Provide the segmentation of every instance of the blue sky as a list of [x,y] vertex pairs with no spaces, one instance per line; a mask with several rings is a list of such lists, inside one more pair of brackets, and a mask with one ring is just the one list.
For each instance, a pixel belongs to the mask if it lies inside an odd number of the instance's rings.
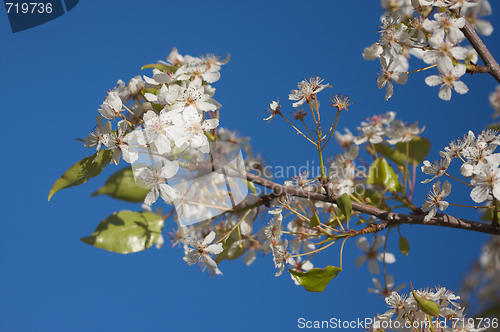
[[[259,257],[251,268],[238,261],[220,263],[223,277],[211,278],[182,261],[182,252],[167,245],[161,251],[153,248],[137,254],[119,255],[94,248],[78,240],[93,232],[99,221],[118,210],[141,210],[138,205],[128,204],[105,197],[90,197],[108,178],[103,175],[81,186],[59,192],[47,203],[47,195],[54,181],[75,162],[93,154],[74,138],[84,138],[93,129],[98,108],[119,78],[126,81],[139,74],[150,74],[149,70],[139,71],[143,65],[165,59],[174,46],[182,54],[231,54],[231,61],[222,68],[215,97],[221,104],[221,126],[238,129],[243,136],[251,136],[254,151],[260,151],[272,166],[302,165],[317,158],[316,152],[284,122],[276,119],[269,123],[262,121],[269,102],[279,98],[285,112],[293,110],[287,96],[300,80],[314,76],[322,77],[334,87],[322,95],[326,111],[331,93],[350,95],[353,105],[341,117],[339,128],[348,127],[354,132],[360,121],[373,115],[393,111],[404,121],[427,126],[423,135],[434,143],[428,159],[435,160],[444,146],[471,130],[478,132],[491,121],[492,109],[486,99],[498,84],[488,75],[463,76],[470,90],[464,97],[454,93],[450,103],[438,99],[438,89],[425,86],[426,73],[412,74],[405,86],[395,86],[395,94],[388,102],[384,102],[385,90],[379,90],[375,82],[378,63],[361,59],[362,49],[375,42],[382,12],[377,1],[365,6],[345,1],[194,1],[184,2],[111,0],[99,2],[82,1],[70,12],[46,24],[15,34],[11,32],[6,13],[0,13],[0,79],[5,119],[2,173],[3,230],[0,235],[0,327],[2,331],[92,331],[243,330],[297,330],[297,320],[362,319],[387,310],[383,300],[365,291],[373,286],[366,265],[357,270],[353,261],[361,253],[351,240],[344,249],[344,271],[321,293],[309,293],[294,284],[286,274],[276,279],[271,256]],[[397,263],[389,268],[397,283],[412,282],[417,288],[440,285],[457,290],[462,277],[489,237],[464,231],[420,226],[405,226],[400,229],[411,243],[410,257],[405,257],[397,250],[397,236],[388,244],[388,251],[396,254]],[[314,260],[315,266],[338,265],[338,248],[334,247]],[[492,36],[483,38],[493,55],[500,57],[500,47],[496,30]],[[478,212],[451,208],[450,213],[474,220],[479,220]],[[430,186],[421,185],[414,195],[414,204],[421,205]],[[500,6],[492,0],[493,16],[487,18],[498,28]],[[468,191],[453,192],[457,202],[468,203]],[[326,154],[335,155],[341,150],[332,144]],[[108,167],[103,174],[111,175],[117,168]],[[410,68],[417,69],[423,64],[413,61]],[[425,178],[419,170],[417,177],[420,181]],[[172,221],[164,227],[169,232]]]

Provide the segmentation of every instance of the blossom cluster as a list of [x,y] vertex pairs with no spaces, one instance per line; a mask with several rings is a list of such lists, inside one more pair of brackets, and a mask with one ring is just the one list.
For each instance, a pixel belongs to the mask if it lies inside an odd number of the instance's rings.
[[[181,56],[174,47],[166,62],[153,66],[153,76],[136,76],[126,84],[120,79],[117,86],[109,92],[99,111],[96,129],[85,140],[86,147],[99,149],[103,146],[113,150],[112,163],[118,164],[121,156],[126,162],[132,164],[139,160],[139,153],[143,151],[163,157],[158,163],[135,168],[134,175],[151,189],[144,200],[146,204],[151,205],[161,196],[166,203],[171,204],[182,197],[178,191],[167,184],[167,180],[176,175],[179,169],[179,163],[171,155],[172,149],[179,149],[189,153],[194,150],[206,154],[209,150],[209,143],[205,133],[217,127],[220,121],[213,114],[221,106],[213,97],[216,90],[209,84],[216,82],[220,77],[220,66],[226,62],[213,55],[203,57]],[[112,131],[112,121],[118,117],[123,118],[117,124],[117,129]],[[205,118],[210,113],[212,118]]]
[[410,142],[413,138],[418,137],[425,129],[425,125],[419,128],[418,122],[409,125],[396,118],[396,112],[387,112],[386,114],[376,115],[364,121],[363,120],[358,128],[359,135],[355,136],[349,129],[345,128],[345,135],[337,131],[334,134],[340,146],[348,149],[342,154],[337,156],[331,163],[329,167],[329,175],[330,185],[333,192],[339,195],[346,193],[350,194],[354,192],[356,185],[365,184],[367,175],[357,170],[355,162],[359,153],[359,146],[365,143],[378,144],[385,142],[392,145]]
[[[199,182],[193,182],[189,187],[184,179],[175,185],[171,185],[170,181],[181,171],[184,159],[199,160],[210,151],[209,140],[210,131],[218,127],[219,123],[217,110],[222,106],[213,98],[215,90],[210,84],[219,80],[221,66],[229,60],[220,61],[218,56],[210,55],[199,57],[181,56],[175,47],[167,58],[167,62],[162,62],[144,67],[153,69],[152,78],[145,75],[132,78],[127,84],[121,80],[117,81],[117,86],[108,93],[99,110],[96,129],[89,134],[84,143],[85,147],[100,149],[105,148],[113,151],[111,162],[118,165],[121,159],[132,165],[133,172],[137,183],[149,189],[143,201],[150,207],[160,196],[167,204],[176,205],[180,213],[180,220],[187,220],[204,216],[209,219],[212,215],[201,205],[192,206],[186,203],[196,195],[200,195]],[[186,246],[185,261],[190,265],[199,262],[218,275],[220,271],[210,255],[222,252],[221,245],[208,245],[215,239],[215,232],[210,232],[203,241],[186,235],[182,240]],[[217,184],[223,183],[225,188],[225,178],[220,174],[215,174],[209,180],[217,189]],[[221,138],[228,136],[235,135],[221,129]],[[219,197],[228,195],[228,191],[220,188]],[[116,129],[112,128],[117,118]],[[211,195],[205,195],[204,199],[209,199]]]
[[[441,158],[432,163],[426,160],[421,168],[422,172],[433,177],[422,181],[422,183],[428,183],[444,175],[448,175],[447,171],[453,160],[460,160],[462,163],[460,170],[462,176],[469,180],[472,189],[470,193],[471,199],[476,203],[482,203],[486,201],[490,203],[494,201],[500,200],[500,153],[495,153],[496,148],[500,143],[500,139],[499,132],[492,129],[482,131],[477,137],[471,130],[462,138],[452,142],[439,153]],[[423,211],[428,213],[425,219],[428,220],[435,216],[438,208],[442,211],[448,207],[449,203],[443,199],[451,193],[451,184],[446,180],[442,188],[439,180],[433,185],[433,189],[429,192],[428,197],[422,208]]]
[[[445,332],[459,331],[480,332],[484,331],[490,327],[498,327],[498,323],[495,319],[494,322],[484,321],[483,326],[475,326],[476,320],[467,318],[464,312],[465,308],[460,306],[456,301],[461,298],[444,287],[437,287],[434,289],[417,290],[413,293],[405,294],[401,295],[395,291],[385,298],[385,302],[390,309],[384,313],[376,316],[368,331],[433,331],[437,330]],[[429,308],[433,304],[437,310],[435,318],[428,314],[428,310],[422,309],[422,301],[427,301],[426,304]]]
[[[468,20],[479,33],[486,35],[491,35],[493,29],[490,23],[481,18],[491,14],[491,7],[488,0],[469,1],[459,0],[399,0],[391,3],[390,8],[387,1],[382,1],[382,5],[386,5],[388,11],[382,19],[379,41],[364,50],[363,57],[367,60],[379,59],[381,68],[377,81],[379,88],[387,87],[386,101],[393,95],[393,83],[400,84],[406,84],[409,72],[408,58],[412,55],[422,60],[431,67],[437,67],[439,74],[429,76],[424,80],[428,86],[440,86],[439,97],[444,100],[451,100],[452,89],[461,95],[468,92],[467,85],[458,79],[467,72],[467,65],[477,63],[477,54],[471,46],[462,47],[460,43],[466,38],[461,30]],[[439,11],[431,16],[434,8],[438,7]],[[460,9],[460,15],[455,11]]]

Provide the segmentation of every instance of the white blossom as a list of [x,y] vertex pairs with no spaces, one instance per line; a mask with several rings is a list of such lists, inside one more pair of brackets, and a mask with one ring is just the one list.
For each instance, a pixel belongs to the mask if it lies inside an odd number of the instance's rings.
[[495,154],[489,156],[485,158],[486,162],[484,163],[480,163],[475,177],[471,180],[471,184],[475,186],[471,191],[470,195],[474,202],[479,203],[484,202],[488,197],[491,193],[495,199],[500,200],[500,170],[499,166],[500,162],[500,154]]
[[117,91],[115,90],[114,90],[110,92],[109,93],[104,102],[99,110],[99,112],[104,118],[109,119],[114,119],[119,112],[121,111],[122,107],[122,101]]
[[451,70],[441,74],[442,75],[435,75],[429,76],[425,79],[426,85],[432,86],[441,85],[441,87],[438,96],[443,100],[447,101],[451,99],[451,93],[452,87],[457,92],[461,94],[467,93],[469,89],[463,82],[458,80],[461,76],[465,74],[467,68],[463,65],[459,64]]
[[433,186],[432,190],[430,190],[427,196],[427,200],[425,202],[422,207],[422,212],[429,212],[423,220],[428,221],[435,216],[437,212],[438,207],[442,212],[448,207],[449,203],[443,200],[446,197],[450,194],[451,190],[451,184],[447,181],[444,182],[442,190],[441,189],[441,184],[438,180]]
[[160,194],[162,198],[167,204],[172,204],[175,199],[179,199],[178,193],[170,186],[166,183],[168,178],[172,178],[177,173],[179,166],[178,161],[172,161],[164,160],[165,165],[160,169],[158,170],[151,166],[138,168],[134,171],[134,176],[145,183],[149,189],[144,202],[148,205],[152,205],[158,198]]
[[223,251],[222,243],[214,244],[209,244],[215,239],[216,233],[212,230],[204,239],[203,241],[199,241],[198,239],[187,237],[183,239],[183,243],[187,246],[193,247],[185,249],[186,253],[183,259],[185,261],[190,265],[200,262],[207,266],[211,271],[213,276],[216,274],[222,274],[218,268],[216,263],[210,255],[216,255],[222,253]]
[[407,83],[408,75],[404,70],[400,69],[399,63],[396,57],[392,57],[388,64],[386,58],[382,56],[380,58],[381,68],[381,72],[377,80],[378,87],[381,89],[387,85],[387,89],[385,98],[386,102],[392,96],[393,92],[393,87],[392,82],[403,85]]
[[324,80],[317,77],[312,77],[308,80],[310,81],[304,80],[298,83],[298,89],[292,91],[289,96],[289,100],[296,100],[298,101],[292,104],[293,107],[297,107],[301,105],[305,102],[310,100],[314,100],[317,93],[321,91],[325,88],[331,86],[328,84],[320,84]]
[[[366,237],[365,236],[361,236],[356,239],[356,245],[365,253],[357,258],[355,263],[358,268],[365,262],[368,260],[369,264],[368,268],[371,274],[380,274],[380,268],[376,260],[383,261],[384,257],[384,252],[378,253],[379,248],[383,246],[385,242],[385,236],[377,235],[374,240],[372,246],[370,246]],[[391,253],[385,252],[385,263],[390,264],[396,262],[395,256]]]

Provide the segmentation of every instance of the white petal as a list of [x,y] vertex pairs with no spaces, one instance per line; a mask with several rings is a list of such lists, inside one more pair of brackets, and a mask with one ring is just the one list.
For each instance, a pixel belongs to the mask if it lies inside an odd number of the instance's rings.
[[219,124],[219,120],[217,119],[209,119],[204,121],[202,126],[204,130],[210,130],[216,128]]
[[485,185],[479,185],[475,187],[474,187],[471,192],[470,195],[474,202],[479,203],[483,202],[487,199],[489,192],[489,190],[487,186]]
[[154,175],[152,171],[147,167],[143,167],[136,169],[134,175],[142,181],[149,184],[153,183],[154,179]]
[[126,145],[122,145],[121,147],[123,159],[128,163],[134,163],[138,158],[138,153],[133,147]]
[[428,221],[432,219],[436,214],[437,213],[437,209],[434,205],[433,207],[424,218],[424,221]]
[[179,197],[176,191],[170,186],[164,183],[162,183],[158,185],[160,190],[160,194],[163,200],[168,204],[172,204],[173,200],[177,199]]
[[366,237],[365,236],[361,236],[355,242],[359,249],[360,249],[365,252],[369,251],[370,250],[370,246]]
[[441,197],[445,197],[449,195],[451,192],[451,184],[446,180],[443,185],[442,190],[443,188],[442,192]]
[[449,101],[451,98],[451,88],[448,86],[443,86],[440,90],[438,94],[439,98],[443,99],[441,100]]
[[378,275],[380,273],[380,269],[378,264],[376,260],[374,259],[370,259],[369,262],[369,267],[368,265],[369,271],[370,273]]
[[[396,260],[394,254],[385,252],[385,262],[389,264],[391,264],[395,262]],[[383,261],[384,253],[379,253],[377,256],[377,258],[379,261]]]
[[160,154],[169,153],[171,150],[170,142],[166,136],[164,135],[158,135],[158,136],[154,142],[155,146]]
[[179,168],[179,164],[178,161],[172,161],[174,162],[166,161],[166,163],[162,168],[160,174],[161,177],[168,179],[168,178],[172,178],[177,172]]
[[395,284],[395,283],[393,275],[387,275],[387,287],[390,289],[392,289]]
[[457,59],[462,60],[466,58],[468,52],[466,48],[460,47],[454,47],[454,48],[450,50],[451,55],[452,55]]
[[492,25],[489,21],[483,20],[480,19],[475,22],[475,28],[478,32],[478,33],[482,35],[487,36],[491,35],[493,31],[494,30]]
[[144,201],[145,203],[146,204],[150,206],[155,202],[157,201],[159,195],[158,190],[156,187],[152,187],[147,194]]
[[248,250],[244,256],[243,258],[243,262],[247,265],[249,266],[250,265],[256,260],[256,256],[257,254],[255,250]]
[[189,250],[183,258],[183,260],[187,262],[188,265],[192,265],[196,263],[199,259],[201,255],[200,254],[197,250],[189,249]]
[[385,99],[386,101],[392,97],[393,93],[393,86],[391,82],[387,82],[387,87]]
[[202,246],[207,245],[212,242],[215,238],[216,234],[214,231],[211,231],[205,238],[202,243]]
[[217,265],[213,259],[207,255],[202,255],[203,261],[207,267],[211,269],[213,272],[213,270],[217,269]]
[[464,94],[468,92],[469,90],[466,84],[461,81],[454,81],[453,84],[453,86],[456,92],[460,94]]
[[425,83],[430,86],[435,86],[441,84],[443,81],[441,76],[437,75],[432,75],[425,78]]
[[378,290],[383,290],[383,288],[381,284],[377,278],[373,277],[372,280],[373,283]]
[[395,81],[395,83],[403,85],[407,83],[408,78],[408,74],[404,72],[402,73],[400,73],[397,79],[393,80]]
[[356,267],[359,268],[367,259],[368,258],[364,255],[361,255],[356,258],[355,263]]
[[210,253],[213,254],[219,254],[224,251],[223,250],[222,243],[217,243],[219,244],[213,244],[208,246],[205,250],[205,251]]
[[373,245],[373,249],[376,250],[382,247],[385,243],[385,236],[381,235],[375,237]]
[[158,100],[157,96],[151,93],[145,93],[144,96],[146,99],[147,100],[152,103],[157,103],[158,101]]

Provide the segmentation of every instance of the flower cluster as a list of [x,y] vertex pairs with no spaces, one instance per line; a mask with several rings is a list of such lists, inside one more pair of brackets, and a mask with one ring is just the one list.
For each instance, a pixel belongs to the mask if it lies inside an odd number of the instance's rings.
[[362,134],[359,136],[353,138],[353,142],[357,145],[367,142],[374,144],[377,144],[383,142],[385,137],[387,143],[393,145],[401,142],[405,143],[410,141],[419,135],[424,131],[425,126],[418,128],[418,122],[408,126],[400,120],[395,120],[396,112],[387,112],[386,114],[374,116],[371,118],[361,122],[361,126],[357,128]]
[[[491,7],[488,0],[471,1],[457,0],[436,1],[430,0],[400,0],[390,2],[391,6],[386,14],[382,19],[379,41],[364,50],[363,57],[368,60],[380,59],[381,68],[377,81],[379,88],[387,87],[386,101],[393,95],[393,83],[406,84],[408,77],[408,57],[412,55],[422,60],[431,67],[437,67],[439,74],[428,76],[425,81],[428,86],[440,86],[439,97],[444,100],[451,100],[452,89],[461,94],[468,93],[468,87],[458,79],[466,73],[466,65],[477,63],[477,55],[471,47],[463,47],[459,45],[465,38],[461,30],[468,19],[480,34],[490,35],[493,29],[490,23],[477,18],[491,14]],[[439,12],[430,17],[432,7],[440,8]],[[461,9],[461,16],[457,16],[453,10]]]
[[[220,66],[226,62],[213,55],[203,57],[181,56],[174,47],[166,62],[148,66],[153,68],[153,76],[133,77],[127,85],[120,79],[117,87],[109,92],[99,111],[101,116],[97,115],[97,127],[85,140],[86,147],[99,149],[103,146],[114,150],[111,162],[118,164],[121,156],[126,162],[133,164],[139,160],[139,153],[146,151],[150,154],[157,154],[160,158],[149,165],[135,168],[134,174],[150,190],[145,199],[146,204],[151,205],[161,196],[166,203],[170,204],[181,199],[182,193],[167,184],[168,180],[176,175],[179,169],[178,157],[172,156],[173,150],[181,150],[187,154],[199,152],[204,153],[209,152],[209,143],[206,134],[218,126],[219,120],[214,117],[214,112],[222,106],[213,98],[215,90],[209,83],[216,82],[220,77]],[[123,118],[117,124],[117,129],[112,131],[112,121],[117,117]],[[110,120],[102,124],[103,119]],[[207,115],[212,115],[207,120]]]
[[[440,154],[441,158],[433,163],[426,160],[421,168],[422,172],[433,177],[422,181],[422,183],[428,183],[441,176],[449,174],[446,172],[453,160],[459,160],[463,163],[460,168],[461,175],[470,180],[471,191],[470,196],[475,203],[481,203],[485,201],[492,202],[500,199],[500,153],[494,153],[495,149],[500,143],[500,137],[498,131],[489,129],[476,136],[471,130],[470,132],[462,138],[451,142]],[[435,216],[438,207],[442,211],[447,208],[449,203],[443,200],[451,191],[451,184],[447,181],[443,184],[443,188],[441,191],[441,185],[439,181],[434,184],[422,209],[425,212],[429,211],[425,219],[428,220]]]
[[[466,318],[463,307],[455,302],[461,298],[444,287],[436,287],[436,289],[431,289],[417,290],[409,294],[405,294],[401,295],[395,291],[385,298],[385,302],[390,309],[384,313],[376,316],[368,331],[443,331],[461,331],[480,332],[484,331],[493,325],[498,328],[498,322],[495,320],[487,322],[481,326],[474,326],[474,320]],[[436,311],[432,317],[429,313],[429,308],[434,308]]]
[[[220,61],[218,56],[210,55],[199,57],[183,56],[174,48],[165,62],[144,66],[153,69],[152,78],[145,75],[132,78],[127,84],[121,80],[117,81],[117,86],[108,93],[99,110],[96,129],[85,139],[84,145],[89,148],[95,148],[100,154],[103,147],[113,151],[111,162],[118,165],[120,158],[131,164],[137,185],[148,188],[144,201],[149,207],[160,197],[168,204],[175,205],[178,211],[180,228],[184,228],[192,222],[211,218],[215,213],[206,206],[227,205],[231,195],[226,185],[226,180],[222,174],[215,172],[212,176],[188,183],[189,168],[186,161],[206,161],[204,154],[210,152],[209,140],[210,132],[219,126],[218,111],[221,106],[213,97],[216,90],[210,84],[219,80],[221,66],[229,60]],[[180,239],[186,246],[185,261],[190,265],[200,262],[211,270],[213,274],[221,274],[211,255],[222,253],[222,245],[207,245],[215,238],[215,232],[210,232],[203,242],[183,235]],[[221,130],[221,141],[238,143],[238,139],[228,130]],[[217,198],[204,194],[200,188],[208,182],[215,189]],[[181,171],[183,181],[173,181]],[[120,118],[114,130],[113,126],[116,118]],[[196,200],[205,204],[189,204]],[[229,204],[227,210],[234,206]]]

